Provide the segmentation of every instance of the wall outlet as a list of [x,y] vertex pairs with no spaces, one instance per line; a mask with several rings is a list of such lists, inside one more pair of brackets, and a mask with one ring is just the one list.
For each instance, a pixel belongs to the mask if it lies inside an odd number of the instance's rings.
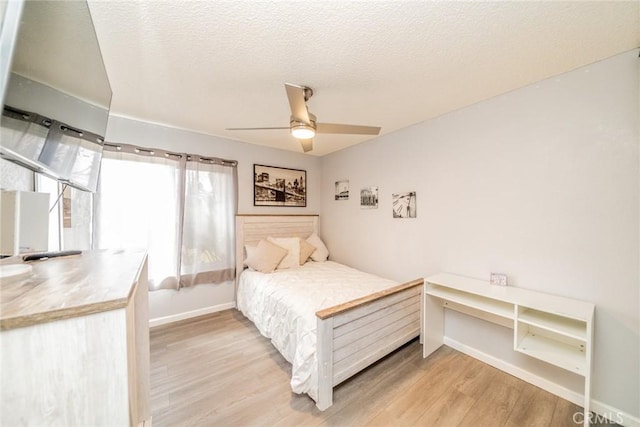
[[507,276],[506,274],[496,273],[491,273],[490,276],[490,283],[496,285],[507,286]]

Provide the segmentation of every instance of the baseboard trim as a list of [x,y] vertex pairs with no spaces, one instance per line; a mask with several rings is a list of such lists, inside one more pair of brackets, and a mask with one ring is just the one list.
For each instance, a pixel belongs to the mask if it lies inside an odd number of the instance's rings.
[[[541,377],[519,367],[469,346],[452,339],[448,337],[444,337],[444,344],[456,350],[468,355],[542,389],[582,407],[584,403],[584,397],[582,393],[578,393],[542,377]],[[614,422],[627,427],[640,427],[640,419],[627,413],[595,399],[591,399],[591,410],[596,413],[606,417]]]
[[233,308],[235,308],[235,302],[231,302],[229,303],[221,304],[190,311],[168,316],[161,317],[149,320],[149,327],[152,328],[168,324],[187,319],[196,317],[221,311]]

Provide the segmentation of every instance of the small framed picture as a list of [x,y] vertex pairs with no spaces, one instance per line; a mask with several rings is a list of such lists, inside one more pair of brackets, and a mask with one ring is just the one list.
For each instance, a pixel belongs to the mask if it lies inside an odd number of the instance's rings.
[[360,203],[361,209],[378,209],[378,187],[372,186],[370,187],[365,187],[360,190]]
[[348,200],[349,198],[349,181],[347,180],[344,180],[340,181],[336,181],[335,184],[335,200]]
[[307,184],[306,171],[302,170],[254,164],[254,206],[275,206],[306,207],[306,190]]
[[398,193],[392,194],[392,198],[393,218],[416,218],[417,214],[416,209],[416,192],[406,192],[404,193]]

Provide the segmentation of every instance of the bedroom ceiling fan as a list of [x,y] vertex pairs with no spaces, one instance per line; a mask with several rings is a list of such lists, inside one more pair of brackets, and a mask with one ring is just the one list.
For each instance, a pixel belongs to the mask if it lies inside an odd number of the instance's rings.
[[317,123],[315,115],[309,113],[306,103],[313,94],[313,90],[309,87],[285,83],[285,87],[291,110],[291,114],[289,127],[263,127],[241,128],[228,128],[225,130],[262,130],[289,129],[293,137],[300,141],[303,151],[306,152],[313,150],[313,138],[316,133],[339,134],[351,134],[378,135],[380,131],[380,127],[365,126],[345,124],[325,123]]

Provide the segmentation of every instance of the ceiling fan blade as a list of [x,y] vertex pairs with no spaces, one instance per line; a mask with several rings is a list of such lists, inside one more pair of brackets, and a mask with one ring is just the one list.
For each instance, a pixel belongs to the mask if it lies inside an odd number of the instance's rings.
[[289,131],[290,127],[251,127],[249,128],[227,128],[224,130],[285,130],[285,129]]
[[355,125],[341,124],[327,123],[316,123],[317,128],[315,132],[319,133],[342,134],[355,134],[374,135],[378,135],[381,129],[380,127],[365,126]]
[[305,153],[312,150],[313,148],[313,140],[311,139],[300,139],[299,141],[301,145],[303,150]]
[[290,106],[292,116],[295,120],[310,124],[310,119],[306,104],[305,97],[305,87],[291,84],[285,82],[285,86]]

